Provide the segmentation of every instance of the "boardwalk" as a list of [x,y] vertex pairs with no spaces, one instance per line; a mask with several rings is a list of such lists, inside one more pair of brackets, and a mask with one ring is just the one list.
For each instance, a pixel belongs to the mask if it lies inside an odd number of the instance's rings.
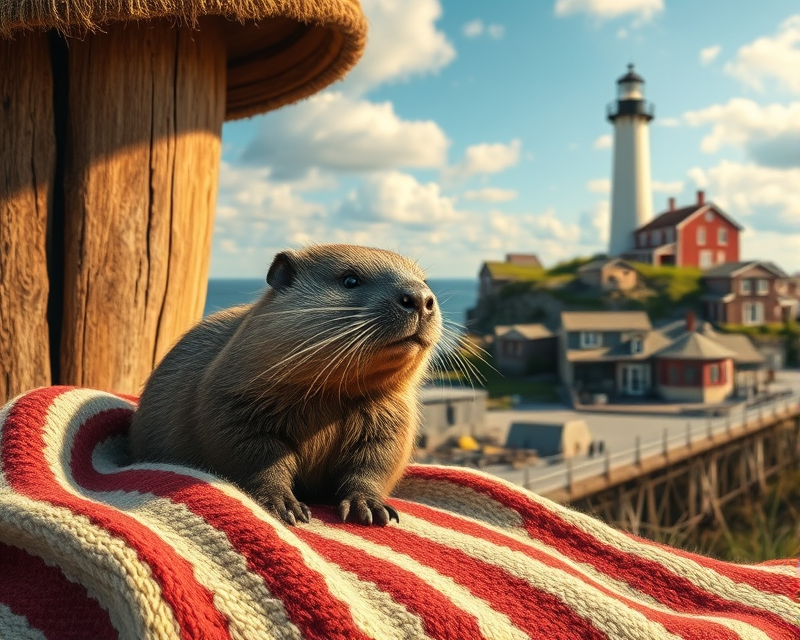
[[739,437],[747,424],[751,429],[762,419],[777,413],[784,415],[797,412],[800,401],[800,371],[782,372],[774,390],[781,390],[786,394],[775,400],[745,409],[741,408],[732,412],[726,417],[707,418],[676,415],[631,415],[603,413],[575,412],[556,406],[516,411],[492,412],[487,419],[490,429],[501,435],[512,421],[539,421],[556,422],[579,418],[586,419],[595,440],[603,440],[606,444],[605,455],[592,457],[581,456],[570,461],[546,460],[521,469],[514,469],[504,466],[486,467],[487,471],[546,496],[561,500],[568,498],[567,488],[580,484],[585,490],[595,484],[599,489],[603,483],[592,483],[591,480],[612,476],[618,479],[620,470],[631,469],[626,475],[652,471],[652,465],[642,467],[636,464],[659,455],[665,461],[685,457],[688,450],[696,452],[723,443],[730,437]]

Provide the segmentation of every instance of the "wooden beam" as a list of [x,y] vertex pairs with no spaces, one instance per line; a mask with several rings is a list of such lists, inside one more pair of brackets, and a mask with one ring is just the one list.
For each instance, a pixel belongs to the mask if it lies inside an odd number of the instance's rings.
[[21,392],[51,383],[51,369],[47,313],[49,286],[46,245],[48,221],[52,206],[56,155],[54,114],[52,105],[53,89],[49,43],[46,34],[25,33],[12,40],[0,40],[0,145],[2,164],[0,171],[0,405]]
[[198,31],[169,22],[110,24],[101,31],[70,42],[65,197],[65,249],[63,331],[61,346],[62,383],[137,394],[149,373],[173,342],[201,316],[204,305],[220,157],[220,137],[225,108],[225,46],[220,22],[204,18]]

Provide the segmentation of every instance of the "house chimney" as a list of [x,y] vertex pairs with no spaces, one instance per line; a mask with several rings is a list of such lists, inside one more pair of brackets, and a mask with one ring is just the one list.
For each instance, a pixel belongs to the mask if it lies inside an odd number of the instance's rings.
[[693,311],[687,311],[685,319],[686,327],[686,331],[690,333],[696,331],[696,317]]
[[670,197],[668,201],[669,206],[669,210],[670,212],[675,211],[675,199],[674,197]]
[[705,195],[703,190],[698,190],[697,193],[697,205],[702,207],[705,203]]

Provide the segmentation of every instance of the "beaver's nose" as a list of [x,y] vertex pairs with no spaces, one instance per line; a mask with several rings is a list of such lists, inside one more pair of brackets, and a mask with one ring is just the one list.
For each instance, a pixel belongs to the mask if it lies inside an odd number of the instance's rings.
[[436,306],[435,298],[429,289],[408,289],[402,290],[398,302],[402,308],[409,312],[414,312],[418,313],[423,317],[431,315],[434,311]]

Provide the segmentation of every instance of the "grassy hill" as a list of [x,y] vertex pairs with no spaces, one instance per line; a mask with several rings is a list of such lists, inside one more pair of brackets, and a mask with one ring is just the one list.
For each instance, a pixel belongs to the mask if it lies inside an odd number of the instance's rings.
[[495,324],[532,322],[544,320],[544,314],[528,308],[537,306],[533,299],[542,301],[541,295],[546,295],[557,303],[548,307],[551,314],[556,307],[566,310],[644,310],[654,319],[677,316],[689,309],[696,309],[702,290],[701,281],[702,271],[696,268],[661,266],[633,263],[640,275],[640,285],[628,292],[614,291],[606,292],[586,286],[579,281],[577,273],[579,268],[599,256],[577,258],[557,264],[553,268],[529,267],[504,263],[492,263],[492,273],[497,277],[509,277],[515,279],[500,290],[495,300],[486,301],[489,308],[479,309],[477,316],[479,325],[489,327]]

